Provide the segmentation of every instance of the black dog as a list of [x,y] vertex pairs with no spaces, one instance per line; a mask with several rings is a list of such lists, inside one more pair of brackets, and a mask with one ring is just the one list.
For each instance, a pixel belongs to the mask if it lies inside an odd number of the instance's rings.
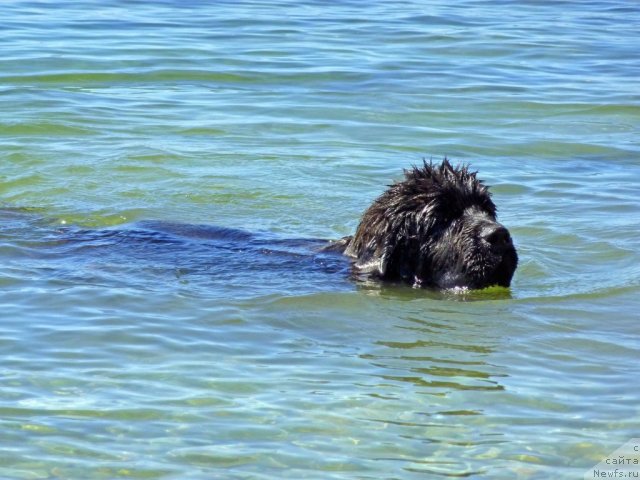
[[[93,275],[97,271],[112,271],[119,265],[129,269],[134,258],[138,269],[145,264],[155,272],[163,265],[173,272],[190,273],[193,281],[201,271],[204,278],[222,278],[227,284],[236,278],[239,285],[262,282],[270,285],[277,279],[285,285],[320,281],[325,274],[347,276],[351,267],[359,277],[408,282],[416,286],[446,289],[458,287],[478,289],[493,285],[508,287],[517,265],[517,255],[507,229],[496,221],[496,208],[487,189],[467,167],[454,168],[446,159],[441,165],[428,164],[405,172],[405,179],[393,185],[376,200],[364,214],[354,236],[327,245],[325,240],[301,239],[281,239],[272,236],[204,225],[192,225],[167,222],[142,222],[113,229],[81,229],[72,226],[61,228],[18,209],[0,208],[0,236],[9,232],[29,242],[31,252],[39,252],[48,258],[60,258],[66,268],[69,255],[76,258],[71,269],[77,276],[81,258],[85,258],[92,270],[86,275]],[[97,268],[103,263],[110,268]]]
[[494,285],[508,287],[517,266],[518,258],[508,230],[496,221],[496,208],[486,187],[467,166],[453,167],[446,158],[441,165],[423,163],[423,167],[405,171],[405,179],[392,185],[365,212],[354,236],[345,238],[335,244],[334,248],[355,259],[354,266],[357,273],[388,280],[402,280],[420,286],[448,289],[456,287],[478,289]]

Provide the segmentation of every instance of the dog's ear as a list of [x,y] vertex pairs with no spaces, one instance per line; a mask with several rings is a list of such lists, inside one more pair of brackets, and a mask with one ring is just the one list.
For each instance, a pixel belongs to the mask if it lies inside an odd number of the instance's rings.
[[383,277],[387,276],[391,267],[392,257],[396,247],[395,243],[396,239],[394,235],[384,235],[384,236],[373,238],[365,245],[361,244],[359,250],[349,253],[356,257],[354,266],[359,272],[376,276]]
[[414,270],[410,267],[412,259],[417,251],[416,241],[418,228],[415,207],[405,211],[399,211],[385,224],[384,235],[378,238],[378,244],[375,251],[377,274],[383,278],[390,278],[407,275],[408,271]]
[[384,276],[386,269],[386,262],[382,256],[372,248],[368,248],[359,254],[354,265],[359,272],[369,274]]
[[397,245],[397,237],[394,235],[388,235],[385,239],[382,248],[377,265],[378,273],[381,277],[385,277],[389,272],[391,268],[392,259]]

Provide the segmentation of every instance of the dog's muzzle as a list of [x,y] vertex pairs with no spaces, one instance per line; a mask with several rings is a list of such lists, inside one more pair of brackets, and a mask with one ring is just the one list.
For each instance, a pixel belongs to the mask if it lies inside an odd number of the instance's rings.
[[497,253],[502,253],[514,247],[508,230],[505,227],[498,223],[491,223],[484,226],[480,232],[480,237],[490,245],[492,250]]

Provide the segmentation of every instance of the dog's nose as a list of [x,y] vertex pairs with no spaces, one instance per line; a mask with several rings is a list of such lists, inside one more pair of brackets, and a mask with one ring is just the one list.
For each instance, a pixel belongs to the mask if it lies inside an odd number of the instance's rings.
[[505,249],[511,245],[512,243],[510,235],[507,229],[503,226],[499,224],[495,224],[491,225],[488,225],[483,228],[481,232],[481,237],[495,248],[500,249]]

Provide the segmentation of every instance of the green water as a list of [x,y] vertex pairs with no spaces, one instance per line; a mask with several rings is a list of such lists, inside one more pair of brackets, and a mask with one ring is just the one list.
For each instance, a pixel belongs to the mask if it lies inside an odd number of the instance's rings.
[[[611,452],[639,434],[640,134],[640,8],[633,2],[365,2],[26,2],[1,3],[0,101],[0,478],[15,479],[427,479],[431,478],[578,479]],[[512,232],[521,260],[510,291],[458,295],[355,282],[321,258],[298,263],[286,256],[256,256],[243,265],[196,238],[147,240],[120,234],[147,220],[239,228],[274,238],[337,238],[352,233],[367,205],[410,164],[445,157],[471,163],[492,189],[501,220]],[[68,243],[68,232],[88,240]]]

